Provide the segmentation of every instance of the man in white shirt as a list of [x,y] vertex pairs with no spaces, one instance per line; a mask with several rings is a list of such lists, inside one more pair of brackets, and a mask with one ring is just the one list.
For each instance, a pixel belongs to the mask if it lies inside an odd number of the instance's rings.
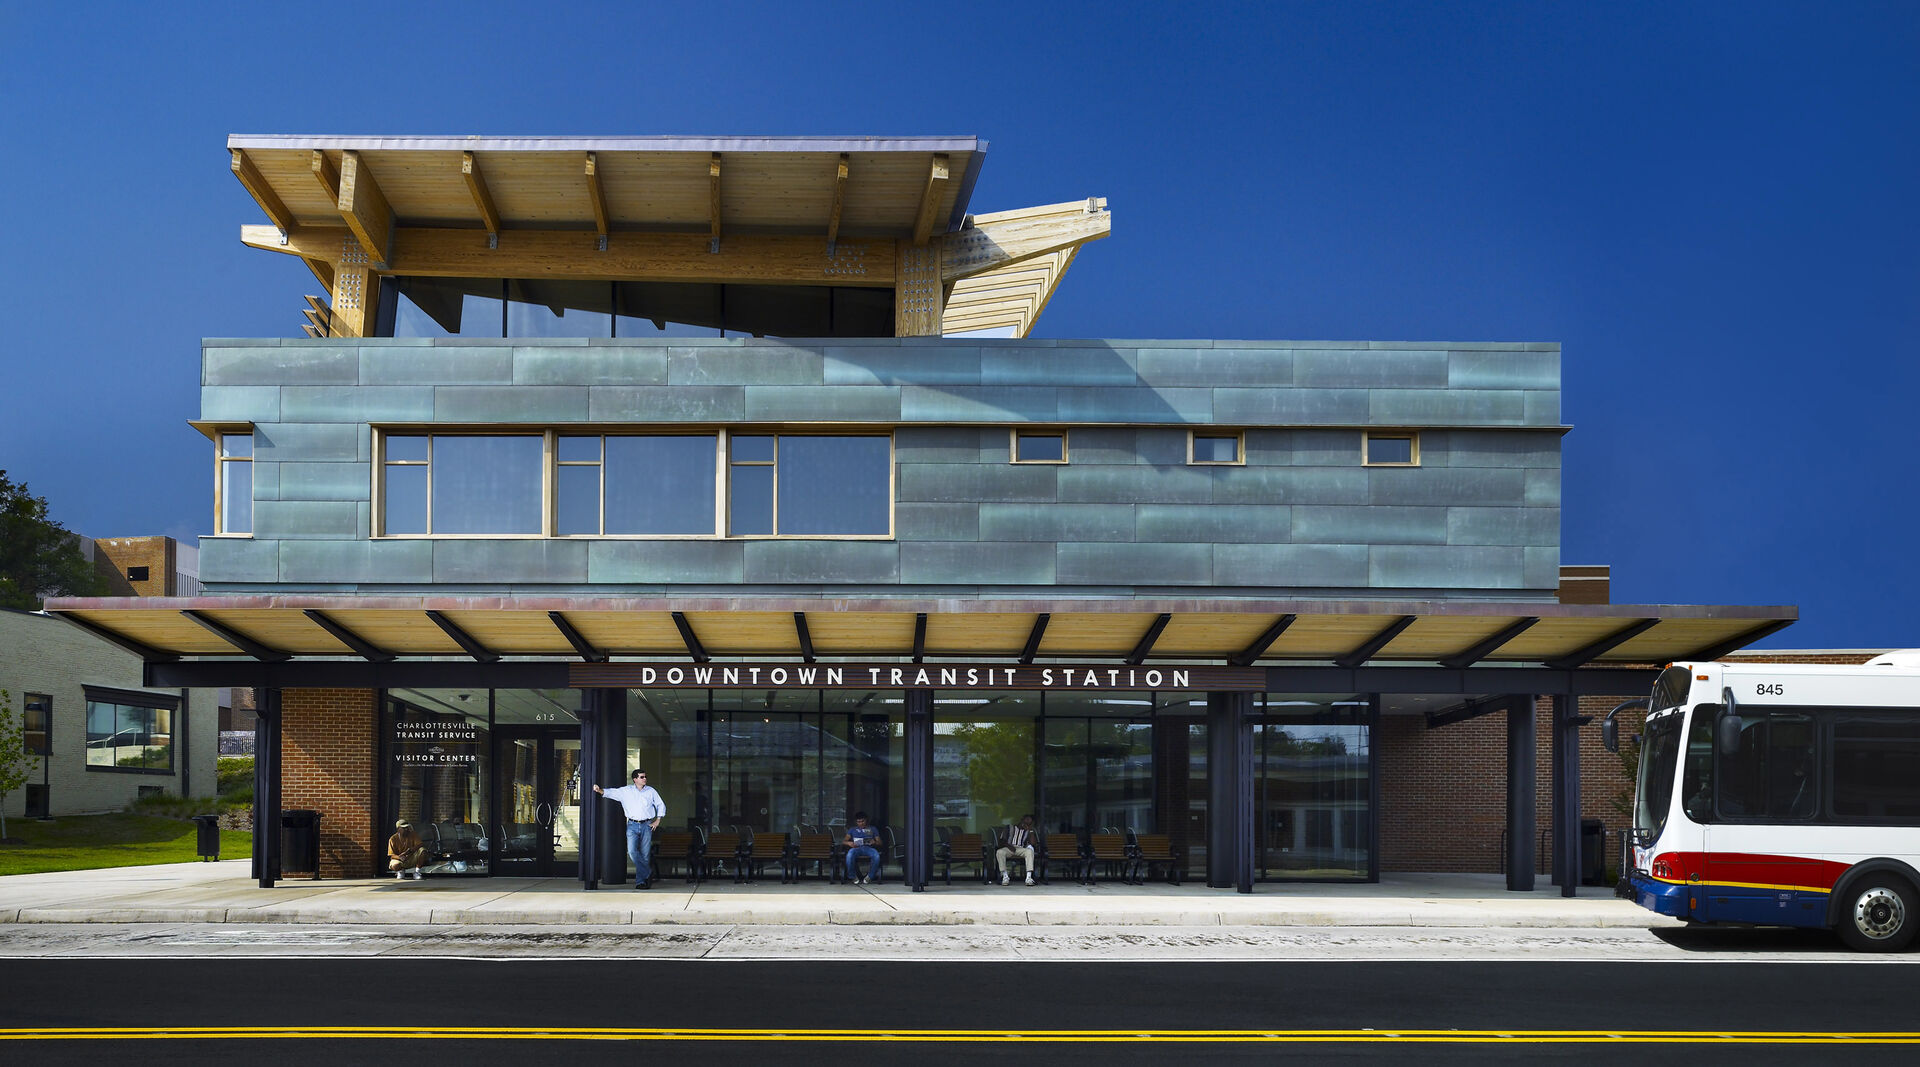
[[657,791],[647,784],[647,773],[643,770],[634,770],[631,776],[632,785],[605,790],[597,784],[592,787],[595,793],[620,803],[627,819],[626,828],[628,854],[635,867],[635,890],[649,889],[651,882],[650,855],[652,834],[666,813],[664,803]]

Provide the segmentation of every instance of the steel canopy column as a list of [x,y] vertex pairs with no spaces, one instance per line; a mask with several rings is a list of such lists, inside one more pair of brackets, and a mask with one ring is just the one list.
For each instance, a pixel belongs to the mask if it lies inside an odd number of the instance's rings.
[[281,774],[281,743],[282,691],[277,688],[257,689],[255,733],[255,794],[252,873],[261,888],[272,888],[281,874],[280,831],[282,791]]
[[1535,781],[1536,766],[1533,699],[1529,696],[1514,696],[1509,698],[1507,713],[1506,792],[1507,853],[1506,858],[1507,890],[1528,893],[1534,889],[1536,856]]
[[1579,742],[1579,722],[1572,712],[1573,703],[1568,696],[1556,695],[1551,698],[1553,733],[1553,814],[1555,883],[1559,886],[1563,897],[1575,897],[1581,873],[1582,839],[1581,834],[1581,776]]
[[905,746],[905,775],[904,878],[914,892],[923,891],[931,878],[933,829],[933,691],[925,689],[906,690]]
[[583,690],[581,704],[578,710],[580,729],[580,774],[582,781],[579,834],[580,850],[577,876],[587,890],[598,889],[600,852],[598,845],[604,802],[592,792],[599,764],[597,728],[598,716],[597,690]]
[[[629,775],[633,769],[626,766],[627,694],[625,688],[589,689],[589,706],[595,710],[595,781],[607,788],[631,784]],[[598,834],[595,839],[598,856],[598,878],[615,886],[627,884],[626,832],[624,815],[616,816],[614,808],[596,795],[594,799],[599,810]]]
[[1253,790],[1251,721],[1252,694],[1240,692],[1213,692],[1208,694],[1208,805],[1207,860],[1208,886],[1216,888],[1232,887],[1243,893],[1251,893],[1253,868]]

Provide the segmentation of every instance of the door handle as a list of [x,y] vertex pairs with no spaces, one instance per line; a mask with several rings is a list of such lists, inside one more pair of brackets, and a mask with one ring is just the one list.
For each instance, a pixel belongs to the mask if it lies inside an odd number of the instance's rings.
[[535,813],[537,823],[544,827],[550,827],[552,823],[552,805],[542,802],[536,806]]

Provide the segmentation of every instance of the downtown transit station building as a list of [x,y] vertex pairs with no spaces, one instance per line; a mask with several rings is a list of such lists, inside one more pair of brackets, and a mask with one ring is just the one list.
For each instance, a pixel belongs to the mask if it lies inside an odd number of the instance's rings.
[[886,829],[888,878],[933,882],[940,842],[1035,814],[1043,832],[1166,834],[1187,871],[1222,889],[1288,879],[1372,881],[1387,871],[1501,871],[1520,890],[1545,866],[1570,894],[1583,860],[1582,816],[1624,822],[1607,801],[1626,781],[1587,723],[1616,702],[1647,695],[1658,664],[1723,656],[1793,621],[1794,608],[1609,604],[1605,568],[1561,566],[1561,356],[1556,343],[1041,340],[1029,336],[1071,264],[1112,226],[1100,197],[980,214],[971,201],[988,145],[975,138],[377,138],[233,136],[230,168],[267,217],[240,230],[247,246],[304,260],[328,295],[286,308],[308,337],[204,340],[198,429],[211,442],[215,533],[201,540],[202,596],[53,600],[48,609],[139,654],[149,685],[256,689],[259,828],[290,809],[319,812],[318,863],[282,855],[281,833],[256,833],[254,875],[365,878],[385,870],[386,835],[401,818],[423,830],[439,877],[577,876],[588,888],[625,879],[624,818],[590,791],[647,768],[675,827],[773,837],[840,830],[857,809]]

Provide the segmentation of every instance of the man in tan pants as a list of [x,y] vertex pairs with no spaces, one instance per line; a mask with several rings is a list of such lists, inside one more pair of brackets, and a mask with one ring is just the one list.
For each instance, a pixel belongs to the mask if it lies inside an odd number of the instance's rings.
[[1009,828],[1005,842],[995,853],[996,864],[1000,870],[1000,884],[1004,886],[1010,884],[1008,865],[1010,859],[1017,854],[1023,858],[1026,872],[1025,884],[1032,887],[1035,883],[1036,853],[1034,845],[1034,818],[1030,813],[1021,817],[1017,824]]

